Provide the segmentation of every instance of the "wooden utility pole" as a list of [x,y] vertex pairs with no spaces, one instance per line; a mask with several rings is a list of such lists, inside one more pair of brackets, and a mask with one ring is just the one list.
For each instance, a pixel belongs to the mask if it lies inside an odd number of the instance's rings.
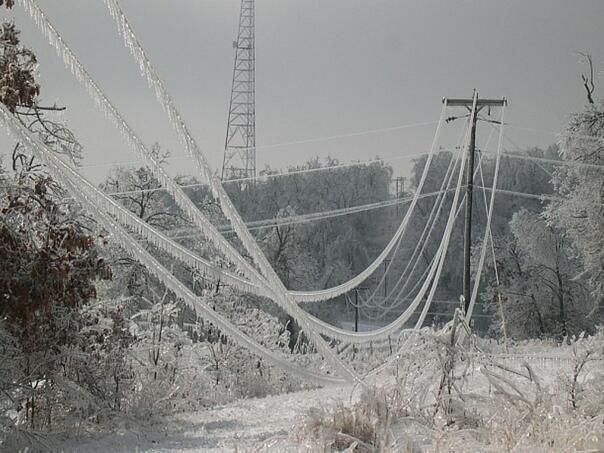
[[395,178],[394,179],[396,186],[396,198],[399,199],[404,192],[405,178],[400,176]]
[[387,274],[389,265],[391,261],[391,259],[385,259],[384,262],[384,298],[388,298],[388,276]]
[[359,312],[359,293],[358,295],[359,290],[365,290],[369,288],[363,287],[356,287],[358,288],[354,288],[355,294],[355,302],[354,306],[355,310],[354,327],[355,332],[358,332]]
[[[469,112],[472,123],[471,128],[470,142],[468,148],[468,153],[466,173],[465,223],[464,228],[464,268],[463,285],[464,307],[466,313],[469,307],[472,289],[471,286],[471,265],[472,217],[473,195],[473,185],[476,139],[476,127],[480,111],[487,107],[490,114],[490,107],[502,107],[507,105],[507,101],[505,98],[499,99],[479,99],[477,91],[475,89],[472,99],[450,99],[444,98],[443,101],[447,107],[465,107]],[[450,119],[457,119],[453,117]]]
[[358,296],[358,288],[355,288],[355,313],[354,328],[355,332],[358,332],[359,309]]
[[[405,181],[406,177],[400,177],[400,176],[395,178],[394,179],[396,186],[396,196],[395,194],[396,199],[400,199],[404,192]],[[397,203],[397,207],[396,209],[398,215],[400,212],[400,204]]]

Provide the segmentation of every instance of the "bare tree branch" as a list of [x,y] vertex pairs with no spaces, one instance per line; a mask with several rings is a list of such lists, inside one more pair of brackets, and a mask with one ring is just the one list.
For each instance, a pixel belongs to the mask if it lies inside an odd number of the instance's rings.
[[588,102],[593,105],[594,103],[593,94],[595,90],[594,73],[593,60],[591,54],[583,52],[577,51],[577,54],[581,56],[582,62],[583,64],[587,64],[589,68],[589,71],[587,75],[581,74],[582,81],[585,89]]

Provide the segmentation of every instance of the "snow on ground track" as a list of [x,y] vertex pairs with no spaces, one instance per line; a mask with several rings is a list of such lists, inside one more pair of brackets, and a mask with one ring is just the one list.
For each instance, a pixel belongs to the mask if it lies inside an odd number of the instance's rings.
[[[202,412],[185,414],[177,418],[187,423],[191,423],[193,427],[198,426],[201,431],[195,433],[196,429],[188,432],[193,435],[203,437],[207,443],[201,450],[190,449],[182,451],[225,451],[225,448],[235,449],[250,448],[270,438],[277,436],[282,437],[288,435],[310,408],[332,406],[339,402],[349,401],[353,390],[351,386],[341,386],[274,396],[261,399],[241,400],[229,405]],[[148,451],[165,451],[160,448]]]
[[[159,425],[141,432],[128,431],[86,439],[72,439],[60,445],[53,445],[53,451],[78,452],[137,452],[156,453],[248,451],[260,446],[269,438],[284,438],[275,440],[284,448],[288,443],[285,438],[295,427],[311,407],[332,407],[341,402],[345,403],[351,400],[354,389],[351,385],[338,386],[266,397],[261,399],[239,400],[229,404],[198,412],[186,413],[172,417],[167,421],[165,426]],[[280,446],[273,445],[277,450],[281,450]],[[257,451],[268,451],[261,448]]]

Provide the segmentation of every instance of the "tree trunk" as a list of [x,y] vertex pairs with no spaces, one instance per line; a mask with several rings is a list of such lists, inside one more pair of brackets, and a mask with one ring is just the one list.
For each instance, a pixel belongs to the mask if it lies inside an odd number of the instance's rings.
[[556,275],[558,283],[558,289],[557,293],[559,306],[559,315],[560,321],[562,328],[562,337],[566,337],[568,333],[566,316],[565,309],[565,302],[564,297],[563,282],[558,265],[556,268]]

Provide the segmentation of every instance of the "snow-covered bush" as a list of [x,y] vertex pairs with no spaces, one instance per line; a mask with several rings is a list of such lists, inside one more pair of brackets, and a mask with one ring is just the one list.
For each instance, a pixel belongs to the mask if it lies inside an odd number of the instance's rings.
[[571,343],[564,348],[571,358],[570,366],[562,368],[559,372],[558,381],[561,393],[567,396],[567,405],[574,410],[578,409],[593,416],[600,414],[604,416],[604,386],[602,378],[604,373],[604,367],[598,367],[604,360],[604,332],[601,328],[596,335],[588,336],[582,334],[568,341]]
[[388,375],[394,378],[381,389],[364,392],[358,401],[338,405],[332,410],[326,409],[310,410],[295,440],[322,450],[372,451],[520,451],[525,452],[598,451],[604,447],[603,355],[604,339],[602,332],[592,336],[583,335],[562,344],[535,340],[524,342],[517,347],[512,344],[504,351],[502,345],[469,336],[462,321],[455,330],[451,324],[442,332],[427,330],[408,334]]
[[[301,388],[302,383],[255,356],[226,338],[210,323],[199,321],[196,326],[196,332],[198,357],[206,375],[211,377],[213,385],[211,393],[221,402],[235,398],[262,397],[268,395]],[[207,294],[206,301],[218,312],[227,317],[245,333],[255,339],[264,346],[280,354],[288,355],[291,360],[304,359],[296,355],[292,355],[289,350],[290,332],[275,316],[260,308],[256,302],[226,290],[216,294]]]
[[358,402],[348,405],[340,402],[334,409],[311,409],[305,419],[301,428],[301,435],[309,434],[317,439],[323,449],[330,451],[341,451],[351,447],[350,451],[369,452],[377,450],[382,451],[389,446],[392,441],[389,430],[391,421],[388,409],[386,394],[372,387],[367,389],[362,393]]
[[[82,308],[80,313],[81,323],[78,342],[71,377],[88,391],[95,398],[97,406],[102,408],[107,412],[119,412],[122,408],[122,403],[128,393],[133,380],[132,362],[130,356],[130,348],[135,339],[132,332],[132,323],[123,315],[127,301],[121,300],[103,300],[97,302],[93,302]],[[94,413],[96,422],[103,419],[102,414],[98,412]]]
[[0,312],[4,334],[11,339],[3,352],[13,356],[5,358],[11,365],[11,373],[5,377],[3,397],[7,397],[13,401],[17,415],[14,419],[15,423],[33,428],[54,425],[65,414],[64,403],[74,392],[71,388],[73,366],[77,361],[81,321],[80,308],[96,296],[95,280],[110,277],[110,270],[102,258],[94,237],[84,226],[85,220],[76,207],[62,202],[62,190],[49,178],[40,174],[29,173],[10,184],[0,194],[0,209],[3,221],[0,230],[0,293],[4,297]]

